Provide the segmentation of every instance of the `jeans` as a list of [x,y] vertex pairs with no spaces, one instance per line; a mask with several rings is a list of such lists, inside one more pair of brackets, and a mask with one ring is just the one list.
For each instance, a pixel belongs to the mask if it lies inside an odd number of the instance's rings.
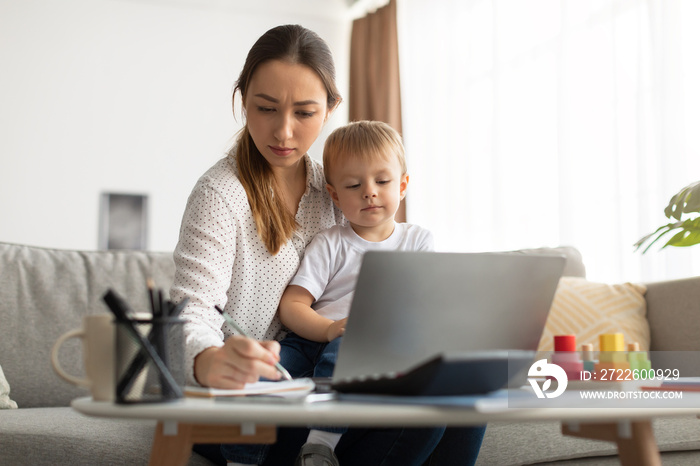
[[[486,426],[480,427],[420,429],[415,428],[371,429],[351,428],[341,439],[335,451],[342,466],[470,466],[476,462]],[[308,434],[308,430],[303,428],[280,428],[277,441],[270,449],[264,466],[293,466],[296,457]],[[193,450],[218,465],[225,466],[227,462],[222,453],[219,445],[198,444],[194,446]]]
[[430,456],[423,464],[423,466],[473,466],[476,462],[485,432],[487,426],[456,427],[451,427],[446,429],[439,443]]
[[343,337],[337,338],[330,342],[326,343],[321,343],[308,340],[301,337],[293,333],[289,333],[284,339],[280,341],[280,362],[290,373],[294,378],[303,377],[332,377],[340,343]]
[[[325,343],[314,342],[303,338],[293,333],[289,333],[280,343],[280,362],[294,378],[305,377],[331,377],[334,369],[341,338],[337,338],[331,342]],[[227,460],[247,464],[262,464],[266,459],[271,446],[263,444],[223,444],[221,448],[222,453]],[[348,429],[344,427],[312,427],[316,429],[335,433],[344,434]]]
[[[478,456],[486,426],[477,427],[443,428],[353,428],[348,430],[344,428],[324,429],[344,433],[334,452],[343,466],[472,466]],[[227,461],[274,466],[292,466],[301,447],[305,443],[309,430],[305,428],[279,428],[277,432],[277,442],[272,445],[195,445],[194,450],[217,464],[225,465]],[[283,365],[293,377],[331,377],[333,372],[341,337],[327,344],[310,341],[290,333],[281,343],[280,357]]]

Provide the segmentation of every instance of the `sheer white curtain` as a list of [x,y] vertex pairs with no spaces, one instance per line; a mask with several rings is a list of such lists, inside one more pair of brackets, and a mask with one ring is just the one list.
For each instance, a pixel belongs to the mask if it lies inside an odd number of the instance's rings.
[[696,0],[398,0],[398,12],[404,135],[411,178],[407,199],[408,221],[426,226],[434,231],[439,251],[493,251],[566,244],[576,246],[584,256],[589,279],[603,281],[659,280],[700,274],[700,247],[634,252],[633,243],[667,221],[662,210],[674,193],[700,176],[700,5]]

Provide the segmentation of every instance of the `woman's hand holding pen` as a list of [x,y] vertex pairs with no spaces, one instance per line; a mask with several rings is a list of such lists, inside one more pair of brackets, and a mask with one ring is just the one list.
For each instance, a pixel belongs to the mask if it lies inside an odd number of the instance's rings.
[[273,380],[280,380],[280,374],[275,365],[279,360],[280,345],[275,341],[267,341],[259,342],[239,335],[235,335],[226,339],[222,347],[210,347],[200,353],[195,359],[194,369],[196,379],[201,385],[215,388],[234,389],[242,388],[246,383],[256,382],[261,377]]

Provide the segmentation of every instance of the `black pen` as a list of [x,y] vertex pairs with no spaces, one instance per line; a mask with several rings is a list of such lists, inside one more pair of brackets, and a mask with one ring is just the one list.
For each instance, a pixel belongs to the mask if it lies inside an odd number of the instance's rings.
[[[217,305],[215,305],[216,310],[223,316],[226,321],[230,325],[243,336],[247,338],[251,338],[231,317],[225,314],[224,310]],[[293,380],[291,376],[287,370],[278,362],[276,362],[275,367],[282,376],[287,380]]]

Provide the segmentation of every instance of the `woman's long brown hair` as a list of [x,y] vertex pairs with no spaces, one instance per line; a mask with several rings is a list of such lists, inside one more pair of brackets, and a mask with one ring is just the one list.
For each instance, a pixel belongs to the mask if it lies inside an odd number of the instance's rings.
[[[297,225],[294,215],[286,206],[280,192],[274,175],[269,165],[257,148],[246,125],[240,133],[236,143],[235,154],[241,182],[246,191],[259,235],[270,254],[276,255],[282,247],[293,235]],[[326,43],[315,33],[299,25],[284,25],[271,29],[258,39],[249,52],[242,70],[234,88],[233,100],[238,90],[244,102],[249,81],[259,65],[271,60],[279,60],[307,66],[316,72],[326,88],[328,109],[333,109],[342,99],[335,83],[335,68],[331,52]]]

